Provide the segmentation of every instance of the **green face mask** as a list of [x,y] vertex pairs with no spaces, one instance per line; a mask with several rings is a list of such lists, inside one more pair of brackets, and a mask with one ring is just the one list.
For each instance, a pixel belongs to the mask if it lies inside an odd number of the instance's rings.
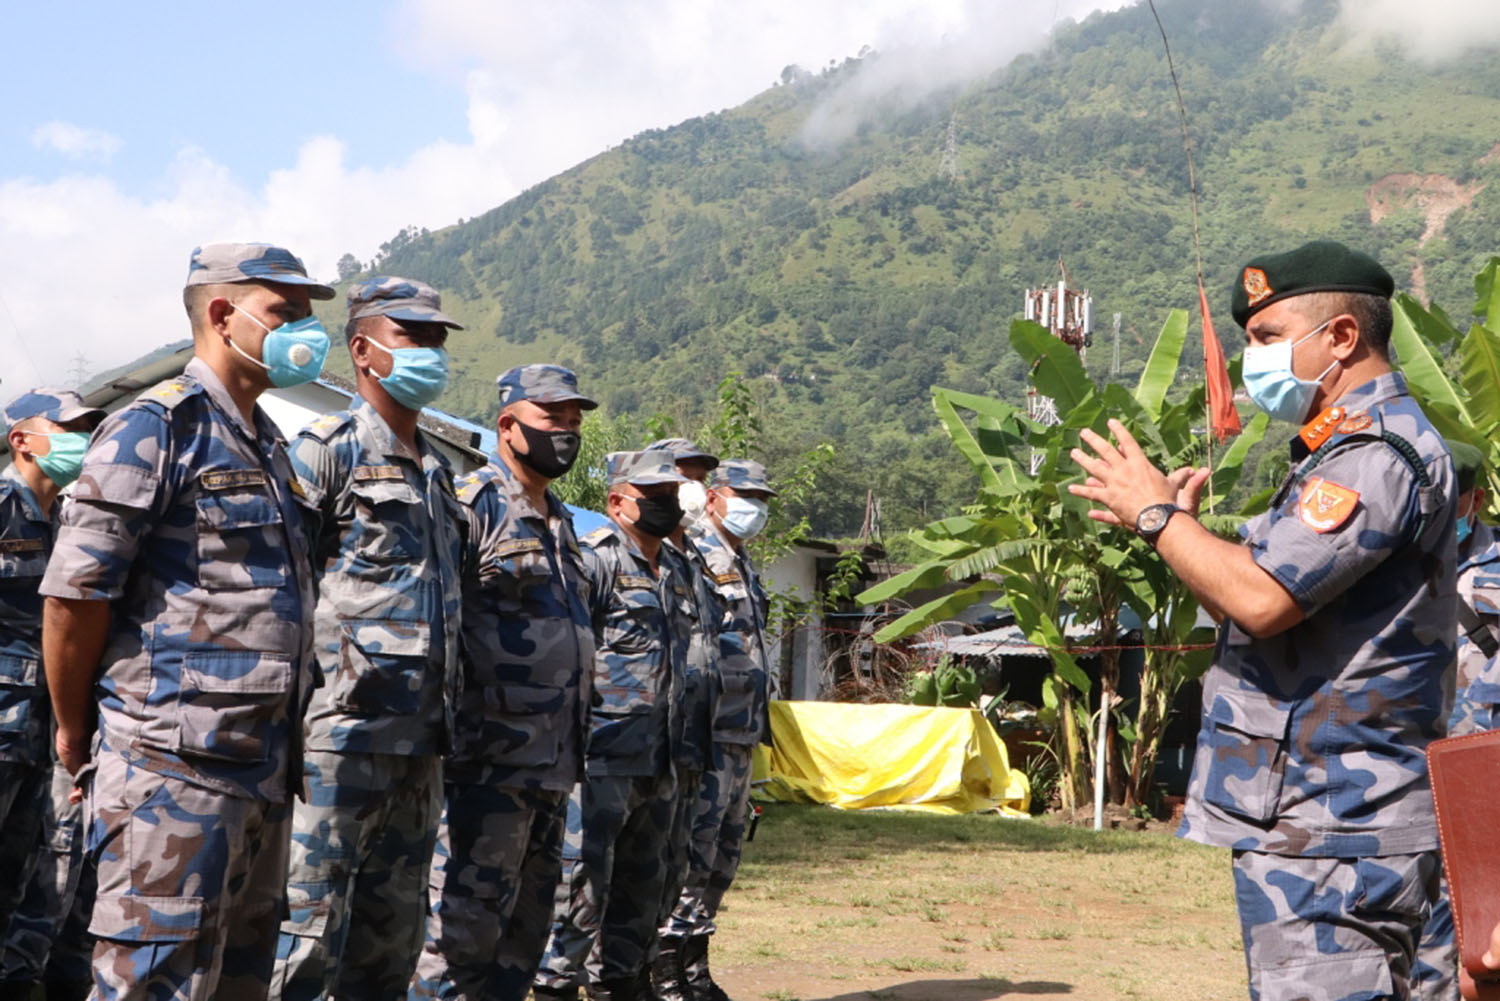
[[59,487],[65,487],[73,482],[80,474],[90,435],[85,432],[59,432],[55,433],[27,432],[25,433],[48,438],[50,446],[48,453],[36,456],[38,467]]

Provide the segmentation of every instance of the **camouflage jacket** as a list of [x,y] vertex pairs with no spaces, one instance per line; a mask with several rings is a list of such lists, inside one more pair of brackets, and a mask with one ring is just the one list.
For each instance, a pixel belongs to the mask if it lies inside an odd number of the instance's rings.
[[612,523],[587,534],[582,540],[591,596],[591,614],[595,638],[591,723],[586,762],[587,774],[639,776],[665,774],[672,759],[671,733],[676,727],[671,696],[681,687],[684,664],[677,659],[687,648],[673,637],[690,628],[686,607],[689,599],[680,559],[664,548],[655,573],[630,538]]
[[502,459],[493,456],[488,465],[459,479],[456,492],[468,519],[469,553],[463,591],[461,660],[464,679],[452,750],[445,773],[449,780],[567,791],[582,777],[594,643],[588,607],[584,561],[567,508],[549,493],[546,512],[538,511]]
[[706,516],[689,528],[689,537],[703,555],[714,590],[724,611],[720,633],[720,686],[713,724],[713,738],[720,743],[754,745],[767,736],[770,666],[767,654],[765,632],[769,603],[758,574],[742,548],[733,546]]
[[672,694],[674,717],[672,737],[676,764],[701,771],[707,768],[712,746],[712,723],[718,697],[721,675],[720,629],[724,615],[723,607],[709,577],[710,572],[700,550],[686,539],[682,550],[667,540],[662,548],[679,562],[674,571],[687,583],[686,628],[676,630],[673,638],[679,649],[674,654],[674,659],[683,666],[679,684]]
[[312,649],[313,594],[307,545],[290,485],[292,471],[276,428],[258,407],[248,426],[211,368],[194,358],[181,377],[160,384],[105,420],[95,432],[72,498],[62,509],[58,539],[40,591],[50,597],[110,601],[112,616],[96,684],[103,745],[144,768],[234,796],[279,802],[286,800],[290,781],[300,782],[301,721],[316,669]]
[[1221,624],[1213,666],[1204,680],[1202,722],[1181,835],[1206,843],[1284,855],[1354,857],[1426,851],[1436,846],[1436,829],[1424,758],[1425,745],[1444,733],[1443,686],[1454,659],[1455,614],[1454,471],[1445,444],[1408,394],[1400,374],[1386,374],[1351,391],[1337,402],[1343,413],[1302,429],[1318,448],[1311,454],[1301,435],[1292,442],[1293,469],[1265,513],[1254,518],[1242,530],[1255,561],[1296,599],[1306,619],[1276,636],[1255,640],[1229,620]]
[[457,696],[462,516],[455,497],[449,463],[418,431],[419,459],[410,455],[375,409],[358,397],[350,410],[320,417],[303,430],[288,450],[310,543],[318,598],[315,633],[322,684],[313,695],[306,719],[307,747],[338,752],[419,755],[438,753],[448,729],[445,715]]
[[1500,661],[1495,654],[1500,648],[1500,543],[1490,525],[1476,521],[1472,532],[1459,547],[1458,598],[1460,603],[1458,632],[1456,692],[1448,726],[1450,735],[1461,735],[1495,728],[1500,722]]
[[17,761],[40,765],[50,761],[50,705],[41,664],[41,622],[42,596],[38,591],[53,542],[53,528],[24,479],[13,464],[0,471],[0,761]]

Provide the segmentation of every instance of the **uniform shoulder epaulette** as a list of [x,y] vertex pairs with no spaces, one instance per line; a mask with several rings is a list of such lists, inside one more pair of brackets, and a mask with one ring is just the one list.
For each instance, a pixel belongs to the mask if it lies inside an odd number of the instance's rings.
[[454,488],[457,499],[462,503],[469,504],[482,493],[485,488],[493,484],[496,475],[492,467],[484,466],[454,478]]
[[204,391],[202,385],[192,378],[179,378],[165,380],[142,392],[136,399],[135,403],[169,412],[186,400]]
[[616,536],[614,532],[610,526],[602,526],[589,532],[580,538],[580,543],[595,548]]
[[325,443],[340,429],[352,420],[352,413],[348,411],[343,411],[323,415],[310,422],[299,434]]

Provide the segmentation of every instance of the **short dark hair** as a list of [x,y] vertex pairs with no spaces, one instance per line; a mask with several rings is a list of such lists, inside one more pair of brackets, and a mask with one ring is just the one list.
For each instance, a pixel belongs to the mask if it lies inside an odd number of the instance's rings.
[[1300,304],[1306,317],[1317,322],[1345,313],[1354,316],[1362,338],[1368,347],[1384,358],[1389,358],[1389,345],[1393,324],[1393,315],[1390,300],[1382,296],[1366,293],[1328,291],[1308,293]]

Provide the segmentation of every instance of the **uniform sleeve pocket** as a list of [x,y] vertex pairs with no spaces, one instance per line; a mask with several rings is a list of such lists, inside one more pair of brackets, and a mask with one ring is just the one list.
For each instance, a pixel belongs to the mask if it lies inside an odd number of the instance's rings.
[[182,688],[179,698],[179,750],[185,754],[241,762],[258,762],[268,760],[270,729],[290,711],[287,702],[291,683],[292,667],[290,657],[285,654],[244,650],[188,651],[182,667]]
[[1259,823],[1270,821],[1277,815],[1286,767],[1290,707],[1277,705],[1262,698],[1249,705],[1237,705],[1221,693],[1215,698],[1207,718],[1206,738],[1211,752],[1203,795],[1204,801],[1228,813]]
[[333,684],[333,704],[341,710],[360,715],[391,715],[416,713],[421,706],[421,693],[429,656],[430,626],[423,621],[370,620],[348,620],[341,625],[339,668]]
[[24,733],[29,731],[33,701],[38,677],[39,666],[37,659],[8,655],[0,655],[0,733]]

